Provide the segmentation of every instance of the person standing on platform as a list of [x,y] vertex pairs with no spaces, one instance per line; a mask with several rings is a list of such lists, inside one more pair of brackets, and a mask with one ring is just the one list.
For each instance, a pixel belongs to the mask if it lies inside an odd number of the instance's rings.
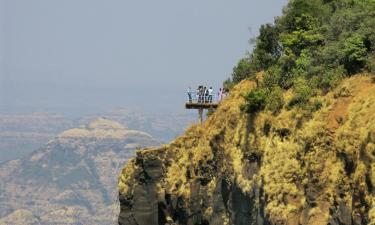
[[213,89],[211,86],[208,90],[208,102],[211,103],[212,103],[213,99]]
[[223,91],[222,88],[219,88],[219,90],[217,94],[217,98],[219,102],[222,100]]
[[195,95],[197,101],[199,104],[199,96],[200,98],[199,94],[199,90],[200,92],[199,86],[196,90]]
[[198,99],[198,103],[202,103],[203,101],[203,86],[201,86],[203,85],[199,86],[198,91],[198,97],[199,95]]
[[204,103],[207,103],[208,101],[208,88],[206,87],[204,87]]
[[191,87],[189,87],[187,92],[189,101],[189,103],[192,103],[192,94]]

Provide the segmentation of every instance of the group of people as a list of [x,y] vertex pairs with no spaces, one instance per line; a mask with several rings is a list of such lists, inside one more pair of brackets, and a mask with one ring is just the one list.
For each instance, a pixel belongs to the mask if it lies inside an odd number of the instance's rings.
[[[187,92],[189,101],[189,103],[192,103],[193,101],[194,96],[199,104],[200,103],[213,103],[214,99],[214,89],[211,87],[208,88],[202,85],[199,85],[195,92],[192,91],[191,87],[189,87]],[[225,98],[228,94],[228,90],[222,88],[221,87],[217,93],[217,101],[220,101]]]

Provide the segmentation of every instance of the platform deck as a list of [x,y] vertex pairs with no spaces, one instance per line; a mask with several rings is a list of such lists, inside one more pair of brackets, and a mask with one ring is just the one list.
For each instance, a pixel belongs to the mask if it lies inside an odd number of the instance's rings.
[[185,106],[186,109],[215,109],[219,106],[218,105],[217,103],[201,103],[193,102],[191,103],[186,103]]

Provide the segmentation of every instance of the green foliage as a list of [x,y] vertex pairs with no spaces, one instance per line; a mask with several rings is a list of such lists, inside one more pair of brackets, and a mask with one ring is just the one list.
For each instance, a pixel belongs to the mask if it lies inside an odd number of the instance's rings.
[[314,18],[310,15],[303,14],[299,17],[297,17],[294,23],[296,24],[295,30],[288,32],[283,32],[280,36],[280,40],[284,48],[290,49],[295,55],[299,55],[303,49],[308,48],[317,44],[324,40],[324,38],[319,29],[319,23],[316,18]]
[[271,112],[275,114],[279,112],[283,107],[285,103],[284,100],[283,94],[283,90],[281,88],[277,87],[273,89],[272,90],[268,95],[266,101],[266,109],[271,111]]
[[318,77],[320,78],[318,85],[323,91],[325,93],[326,93],[330,90],[331,90],[339,84],[344,77],[345,75],[344,76],[345,71],[343,67],[337,67],[339,68],[329,70],[325,72],[322,76]]
[[370,72],[375,73],[375,55],[372,55],[368,57],[366,61],[366,69]]
[[261,88],[256,89],[251,91],[244,96],[246,102],[245,104],[241,106],[241,111],[249,113],[255,113],[261,110],[266,109],[270,111],[275,114],[279,112],[283,107],[285,102],[284,103],[283,91],[281,88],[277,87],[270,91],[269,89]]
[[364,44],[364,41],[362,37],[357,34],[356,34],[351,37],[347,39],[344,45],[344,49],[343,50],[349,60],[354,61],[361,62],[359,61],[364,61],[367,54],[367,50]]
[[313,91],[311,87],[308,84],[305,78],[299,78],[295,80],[293,90],[294,90],[294,94],[291,100],[289,101],[288,106],[290,107],[297,106],[302,108],[306,107],[309,101],[309,100],[313,95]]
[[321,101],[317,99],[315,99],[312,104],[311,111],[316,112],[314,111],[318,111],[323,105]]
[[241,111],[249,113],[255,113],[259,111],[264,109],[266,105],[266,101],[267,93],[265,89],[254,89],[256,90],[251,90],[249,93],[244,96],[246,103],[243,105],[241,105]]
[[[247,58],[241,60],[234,69],[232,76],[234,84],[245,78],[255,79],[255,74],[263,70],[265,74],[262,87],[271,90],[278,87],[284,89],[294,88],[296,95],[290,104],[295,105],[305,104],[311,94],[301,86],[300,82],[294,81],[304,80],[308,87],[319,89],[324,93],[337,86],[343,77],[365,70],[375,72],[375,64],[374,60],[375,50],[375,0],[290,0],[288,4],[283,11],[283,15],[275,19],[275,23],[261,26],[258,37],[253,39],[254,48]],[[313,94],[319,90],[312,90]]]
[[312,57],[310,53],[308,51],[304,50],[301,53],[300,57],[295,60],[295,65],[293,69],[292,68],[292,72],[296,77],[299,76],[307,77],[312,71]]
[[230,90],[234,87],[235,83],[229,78],[223,82],[223,88],[227,90]]
[[265,24],[267,25],[262,25],[260,29],[260,33],[257,39],[256,40],[256,46],[260,49],[264,50],[267,53],[271,55],[271,57],[276,58],[280,56],[281,51],[280,46],[278,42],[278,38],[279,34],[276,27],[270,24]]
[[345,41],[344,44],[343,52],[345,53],[345,65],[348,71],[348,72],[352,73],[356,72],[361,68],[363,67],[367,56],[367,49],[365,46],[363,37],[357,34],[354,34]]
[[250,56],[251,62],[254,66],[255,73],[260,71],[268,69],[272,65],[277,61],[281,54],[281,47],[279,43],[279,33],[276,27],[270,24],[266,24],[261,26],[259,36],[251,41],[255,46],[254,50]]
[[261,26],[259,36],[250,42],[255,45],[254,51],[246,58],[241,59],[238,63],[236,67],[233,68],[232,79],[235,84],[242,80],[248,78],[254,78],[256,73],[262,70],[265,70],[275,63],[280,56],[281,52],[281,47],[279,44],[279,33],[276,27],[270,24],[266,24]]
[[281,68],[277,66],[274,66],[265,72],[263,79],[262,86],[264,87],[271,88],[278,87],[281,79],[281,75],[282,73]]
[[244,58],[239,61],[237,66],[233,68],[233,75],[232,73],[233,82],[237,83],[242,80],[248,78],[253,72],[252,65],[249,61],[249,59]]

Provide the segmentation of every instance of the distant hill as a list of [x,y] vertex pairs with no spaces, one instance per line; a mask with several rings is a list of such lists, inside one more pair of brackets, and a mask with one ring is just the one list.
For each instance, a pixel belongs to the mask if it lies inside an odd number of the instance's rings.
[[18,158],[26,155],[39,148],[40,147],[59,133],[67,129],[74,127],[75,123],[71,120],[59,114],[45,113],[31,113],[29,114],[0,114],[0,163],[9,160]]
[[127,129],[119,123],[99,117],[87,124],[63,132],[39,149],[22,159],[10,161],[0,166],[0,224],[44,224],[48,225],[59,224],[116,224],[118,212],[117,193],[116,186],[117,180],[116,176],[127,160],[134,155],[137,148],[160,145],[160,143],[147,133]]
[[[188,111],[183,113],[152,113],[140,112],[127,109],[123,108],[117,108],[101,114],[88,115],[81,118],[80,121],[84,123],[100,116],[119,122],[130,129],[139,130],[144,131],[150,134],[158,140],[164,143],[167,143],[183,133],[188,126],[195,122],[197,118],[195,112]],[[184,107],[184,102],[181,102],[181,106]]]
[[16,159],[23,157],[42,146],[46,142],[65,130],[79,126],[79,124],[86,124],[99,117],[102,117],[119,122],[124,126],[130,129],[144,131],[152,135],[156,139],[161,142],[166,143],[172,140],[179,135],[183,133],[186,127],[194,121],[195,115],[188,112],[179,114],[150,114],[119,108],[120,109],[111,110],[107,112],[81,116],[74,118],[58,114],[50,113],[11,114],[0,114],[0,163],[10,160]]

